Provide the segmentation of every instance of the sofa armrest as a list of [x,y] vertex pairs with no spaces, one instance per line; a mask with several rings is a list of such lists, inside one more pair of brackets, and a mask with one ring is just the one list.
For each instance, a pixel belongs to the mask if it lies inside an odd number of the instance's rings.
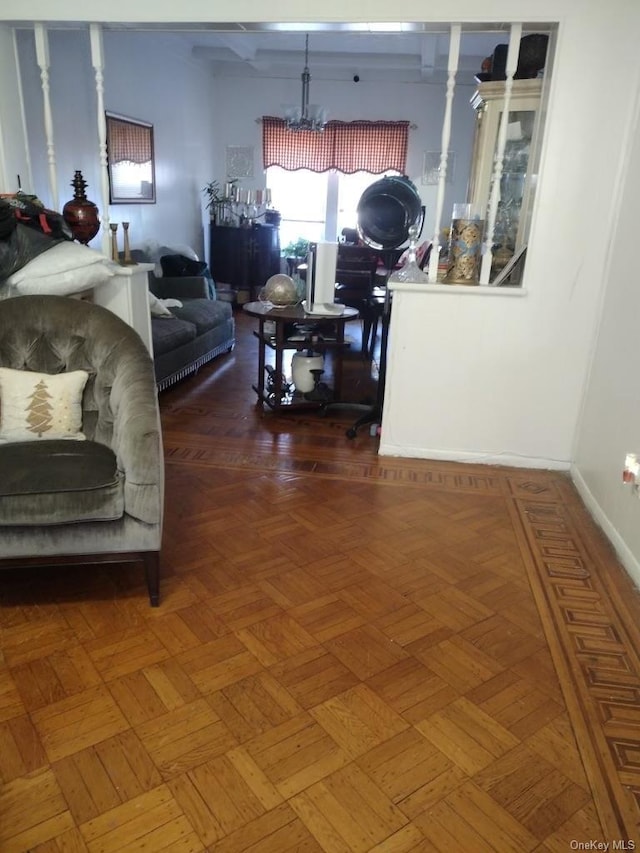
[[204,276],[164,277],[157,277],[151,272],[149,276],[149,288],[154,295],[162,299],[172,298],[176,299],[189,298],[211,298],[211,288],[212,282]]
[[146,352],[138,359],[123,360],[116,372],[109,396],[109,402],[113,417],[113,432],[111,446],[116,456],[119,470],[123,472],[125,480],[124,489],[125,510],[129,515],[149,524],[162,524],[164,497],[164,467],[161,430],[154,373],[151,361]]

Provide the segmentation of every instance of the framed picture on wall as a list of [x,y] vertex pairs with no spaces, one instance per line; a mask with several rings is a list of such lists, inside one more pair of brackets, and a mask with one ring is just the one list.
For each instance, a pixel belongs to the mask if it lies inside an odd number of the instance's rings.
[[153,125],[145,121],[135,119],[106,111],[108,173],[111,204],[156,203]]
[[226,172],[229,179],[238,178],[252,178],[254,175],[254,147],[232,146],[227,146],[226,151]]

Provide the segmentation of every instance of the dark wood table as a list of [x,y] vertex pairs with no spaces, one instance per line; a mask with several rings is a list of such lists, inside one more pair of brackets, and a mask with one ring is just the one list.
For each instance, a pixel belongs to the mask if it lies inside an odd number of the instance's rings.
[[[258,330],[253,332],[259,343],[257,384],[253,386],[260,402],[275,410],[298,408],[321,407],[328,402],[340,401],[342,388],[342,359],[344,350],[350,348],[350,342],[345,341],[345,323],[358,318],[359,314],[355,308],[344,307],[341,314],[311,314],[306,312],[301,304],[279,308],[263,302],[251,302],[243,305],[243,311],[259,320]],[[333,357],[333,393],[330,401],[313,399],[291,391],[283,376],[283,355],[286,350],[304,350],[309,348],[322,353],[331,352]],[[266,349],[274,350],[275,356],[275,367],[266,364]],[[268,322],[272,325],[272,330],[264,326]]]

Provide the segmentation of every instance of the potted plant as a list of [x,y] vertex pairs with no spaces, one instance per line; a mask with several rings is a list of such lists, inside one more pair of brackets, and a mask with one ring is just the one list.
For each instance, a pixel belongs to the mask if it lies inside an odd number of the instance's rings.
[[282,257],[286,259],[287,273],[294,278],[298,277],[297,269],[300,264],[306,262],[309,249],[309,240],[300,237],[285,246],[281,251]]
[[301,260],[306,260],[309,249],[309,240],[300,237],[296,240],[291,242],[282,249],[283,257]]
[[206,184],[202,191],[205,195],[207,199],[206,207],[209,211],[212,222],[222,224],[226,219],[225,215],[227,206],[233,202],[235,186],[238,179],[232,179],[227,183],[225,189],[229,187],[231,191],[228,195],[223,191],[219,183],[214,180]]

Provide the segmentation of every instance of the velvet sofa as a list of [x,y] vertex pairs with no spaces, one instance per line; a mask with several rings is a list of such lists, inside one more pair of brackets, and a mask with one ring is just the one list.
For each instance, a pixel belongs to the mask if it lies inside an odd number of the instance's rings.
[[[130,326],[106,308],[87,301],[52,295],[31,295],[0,300],[0,394],[3,403],[0,424],[0,569],[41,565],[82,565],[89,575],[95,563],[144,562],[151,605],[157,606],[159,598],[159,563],[164,505],[164,462],[159,409],[151,359],[141,339]],[[39,581],[33,574],[34,591]]]
[[[171,313],[159,316],[152,314],[151,318],[155,373],[158,390],[164,390],[218,356],[231,351],[235,344],[235,324],[231,304],[216,299],[215,283],[204,275],[159,275],[149,271],[149,290],[157,299],[169,302],[164,308]],[[135,260],[148,262],[157,260],[138,250],[131,252]],[[169,255],[172,251],[167,248],[161,258]],[[181,302],[180,306],[172,304],[175,300]],[[166,265],[157,265],[158,271]]]

